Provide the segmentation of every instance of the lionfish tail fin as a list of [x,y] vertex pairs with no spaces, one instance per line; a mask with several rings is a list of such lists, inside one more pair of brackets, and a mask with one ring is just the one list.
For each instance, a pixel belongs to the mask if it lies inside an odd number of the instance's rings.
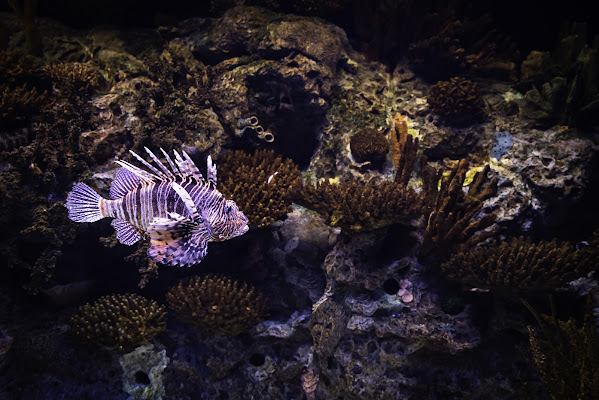
[[170,213],[168,218],[155,218],[149,226],[147,231],[150,238],[150,247],[148,250],[148,255],[153,261],[175,266],[190,266],[200,262],[206,254],[207,250],[207,243],[208,235],[203,232],[203,224],[196,219],[187,218],[175,213]]
[[102,197],[86,184],[81,183],[77,183],[68,195],[65,206],[68,210],[68,215],[71,220],[75,222],[95,222],[105,217],[102,214],[100,204]]

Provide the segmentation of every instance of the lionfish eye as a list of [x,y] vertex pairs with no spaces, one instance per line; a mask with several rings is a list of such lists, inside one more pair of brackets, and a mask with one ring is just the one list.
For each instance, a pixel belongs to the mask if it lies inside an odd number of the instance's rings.
[[226,214],[230,214],[232,211],[232,207],[230,206],[226,206],[224,210]]

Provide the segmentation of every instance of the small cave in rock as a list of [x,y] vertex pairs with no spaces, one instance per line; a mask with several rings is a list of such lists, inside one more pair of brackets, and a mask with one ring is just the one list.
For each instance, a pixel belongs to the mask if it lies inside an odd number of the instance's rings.
[[135,380],[136,383],[145,385],[149,385],[151,382],[151,381],[147,373],[141,370],[138,370],[135,374],[134,376]]
[[249,361],[249,363],[254,366],[259,367],[265,364],[265,356],[262,354],[258,353],[254,353],[250,356]]
[[383,282],[383,289],[387,294],[391,295],[395,294],[399,291],[400,287],[399,283],[396,279],[392,278],[389,278]]

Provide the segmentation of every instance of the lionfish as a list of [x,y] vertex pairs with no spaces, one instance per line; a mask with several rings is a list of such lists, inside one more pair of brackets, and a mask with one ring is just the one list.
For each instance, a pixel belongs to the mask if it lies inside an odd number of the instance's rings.
[[207,181],[202,175],[187,153],[174,151],[174,160],[162,149],[170,170],[149,149],[145,149],[157,168],[132,151],[132,155],[150,170],[144,170],[122,160],[116,161],[120,166],[110,188],[110,200],[102,197],[84,183],[77,183],[69,194],[65,205],[70,219],[76,222],[94,222],[106,217],[114,218],[111,224],[114,228],[119,242],[130,246],[147,236],[150,241],[148,255],[153,261],[178,266],[192,265],[201,261],[207,253],[207,243],[211,241],[223,241],[243,234],[248,231],[248,219],[233,200],[228,200],[216,189],[217,171],[209,155],[207,159]]

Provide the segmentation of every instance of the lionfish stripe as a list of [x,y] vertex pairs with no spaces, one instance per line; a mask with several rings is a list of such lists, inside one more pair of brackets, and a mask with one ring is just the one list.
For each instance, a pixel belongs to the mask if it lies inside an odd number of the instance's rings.
[[134,189],[139,186],[142,181],[140,177],[132,172],[126,168],[120,168],[117,172],[115,177],[110,188],[110,199],[118,199],[122,198]]
[[130,246],[140,240],[141,240],[141,236],[137,229],[130,223],[124,220],[116,218],[112,221],[111,225],[115,229],[117,238],[120,243]]
[[175,191],[179,196],[193,219],[197,219],[199,216],[197,209],[190,195],[182,186],[178,184],[173,182],[172,186]]
[[77,183],[67,197],[67,200],[65,206],[68,210],[69,218],[75,222],[94,222],[103,218],[105,216],[102,214],[101,207],[102,197],[98,194],[90,187],[82,183]]

